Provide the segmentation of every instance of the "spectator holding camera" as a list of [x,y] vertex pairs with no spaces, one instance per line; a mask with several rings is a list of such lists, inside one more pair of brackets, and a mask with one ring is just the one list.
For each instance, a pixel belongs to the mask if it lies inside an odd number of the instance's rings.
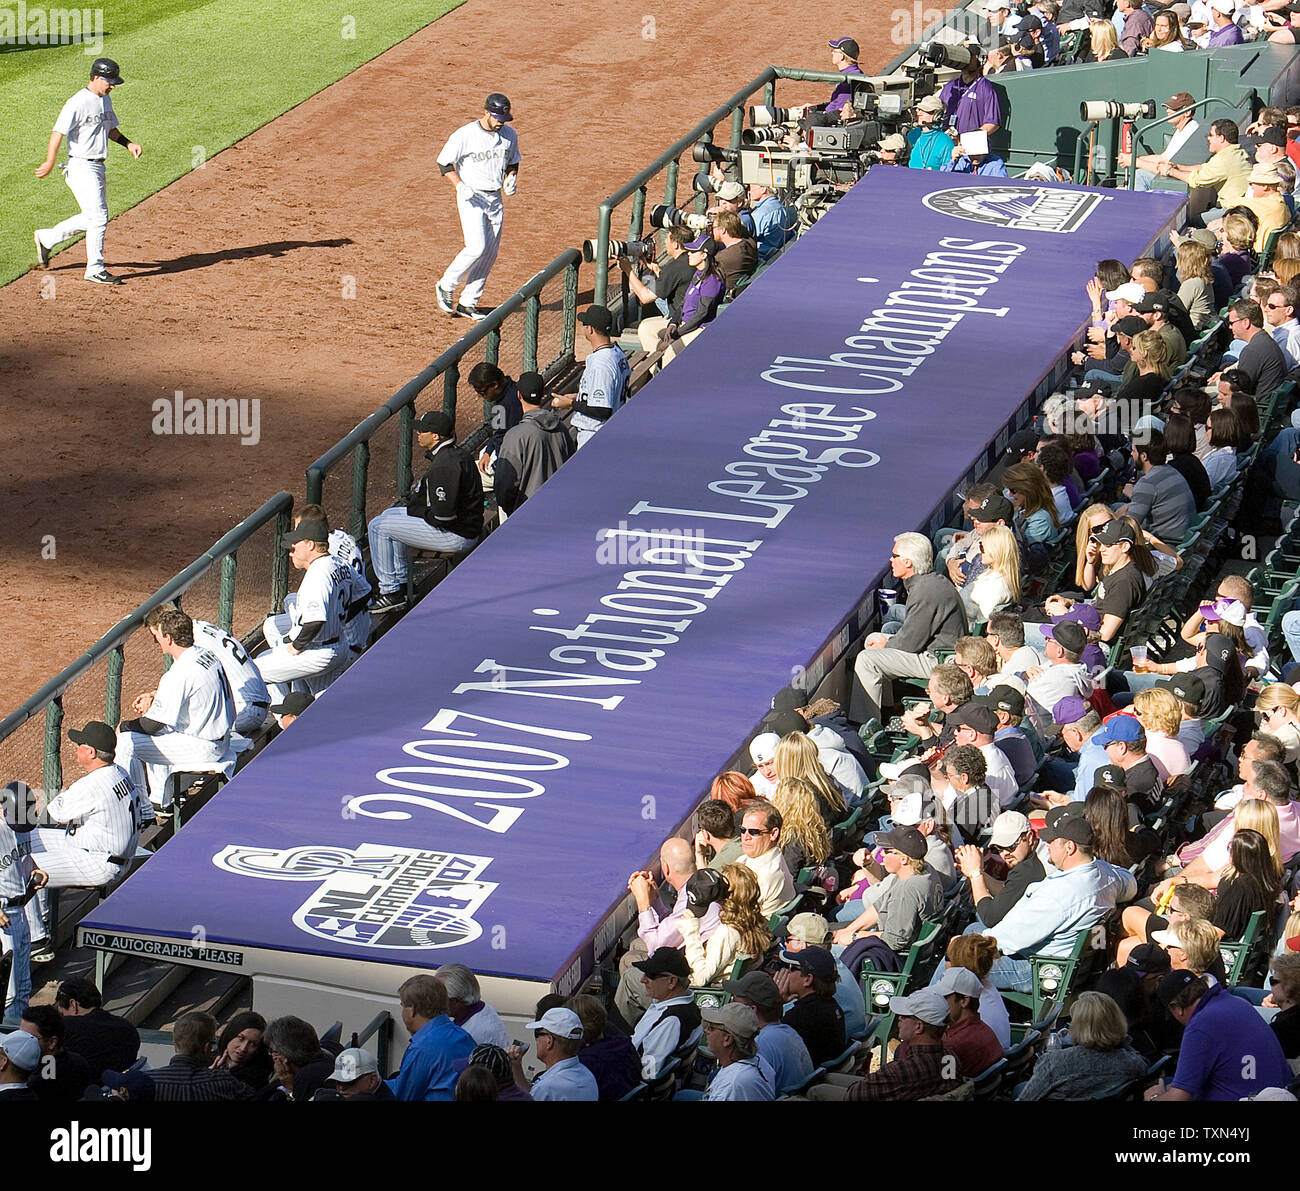
[[[682,305],[693,274],[684,246],[694,238],[694,233],[686,227],[673,227],[666,230],[664,244],[666,258],[662,263],[649,258],[642,262],[645,269],[652,276],[654,284],[649,285],[640,277],[627,256],[619,256],[618,264],[632,291],[644,306],[657,308],[660,316],[644,319],[638,326],[638,336],[642,341],[643,350],[651,350],[663,320],[680,321]],[[648,345],[643,330],[650,335]],[[657,322],[657,326],[646,326]]]
[[[716,984],[729,975],[737,959],[745,957],[758,961],[764,957],[772,941],[766,917],[760,909],[759,884],[752,871],[741,864],[733,864],[716,873],[711,870],[702,870],[694,874],[687,883],[688,913],[679,921],[693,985],[702,986]],[[700,920],[714,902],[720,903],[720,924],[705,944],[701,939]]]

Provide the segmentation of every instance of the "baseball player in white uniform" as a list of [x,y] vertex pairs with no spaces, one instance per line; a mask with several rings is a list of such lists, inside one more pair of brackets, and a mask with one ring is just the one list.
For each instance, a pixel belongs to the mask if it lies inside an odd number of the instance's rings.
[[27,908],[33,892],[49,878],[32,860],[31,825],[35,817],[35,802],[30,788],[24,782],[10,782],[0,793],[0,902],[0,942],[5,953],[12,952],[13,958],[3,1004],[3,1016],[12,1019],[20,1018],[32,995],[30,963],[31,934]]
[[[503,194],[515,195],[520,155],[515,131],[504,126],[513,119],[508,98],[499,92],[487,96],[482,117],[455,130],[437,158],[441,173],[453,183],[466,246],[453,260],[436,286],[437,305],[447,314],[467,316],[477,321],[487,317],[477,306],[498,253],[503,220]],[[454,304],[454,291],[463,279],[465,283],[459,306]]]
[[121,133],[110,97],[111,89],[123,83],[116,61],[101,57],[92,64],[89,84],[66,101],[54,125],[44,162],[35,171],[37,178],[45,178],[55,166],[61,140],[68,138],[68,162],[61,170],[80,207],[80,214],[51,227],[33,232],[38,261],[42,267],[48,265],[51,250],[67,239],[82,232],[86,233],[86,280],[104,285],[122,285],[121,279],[106,272],[103,251],[108,214],[106,190],[106,160],[108,140],[120,143],[138,160],[142,147]]
[[36,804],[47,824],[31,832],[33,860],[48,874],[48,881],[36,899],[28,903],[28,919],[34,938],[47,939],[47,897],[44,888],[105,885],[115,880],[125,870],[136,850],[143,817],[153,817],[142,791],[127,770],[113,761],[118,737],[107,723],[92,720],[81,730],[70,730],[67,737],[77,745],[76,761],[86,774],[43,808],[39,795]]
[[219,658],[229,681],[234,699],[235,717],[231,735],[231,748],[236,755],[253,747],[252,737],[264,726],[269,715],[270,697],[260,672],[241,644],[218,626],[195,618],[192,625],[196,645],[209,650]]
[[155,692],[140,694],[131,706],[139,718],[119,723],[116,763],[131,774],[133,781],[147,790],[154,806],[166,808],[171,802],[166,780],[173,770],[233,774],[235,756],[229,741],[236,716],[234,694],[219,656],[196,644],[191,619],[179,609],[164,606],[149,613],[144,624],[163,653],[174,661],[163,675]]
[[356,571],[328,553],[328,528],[323,521],[304,519],[283,539],[294,567],[305,572],[294,602],[286,601],[288,621],[268,616],[263,627],[269,649],[254,659],[274,701],[281,703],[297,683],[304,684],[313,696],[321,694],[346,667],[353,657],[344,633],[349,597],[359,590]]

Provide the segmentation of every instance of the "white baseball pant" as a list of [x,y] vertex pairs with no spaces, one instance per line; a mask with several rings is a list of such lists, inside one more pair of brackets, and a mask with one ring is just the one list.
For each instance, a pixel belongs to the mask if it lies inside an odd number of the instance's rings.
[[463,186],[457,192],[457,205],[466,245],[448,267],[438,284],[444,291],[453,291],[463,278],[466,285],[460,297],[461,304],[475,308],[482,295],[489,274],[497,258],[503,221],[503,204],[500,195],[475,192]]
[[83,886],[101,886],[116,880],[121,870],[119,866],[109,862],[105,853],[92,853],[78,847],[65,831],[48,828],[38,828],[31,833],[32,850],[36,865],[49,875],[49,882],[25,906],[32,938],[48,938],[48,904],[47,889]]
[[86,277],[104,270],[104,244],[108,215],[106,188],[106,165],[104,161],[92,161],[80,158],[70,158],[65,166],[61,166],[65,181],[73,193],[81,210],[81,214],[68,218],[51,229],[37,229],[36,234],[45,249],[53,249],[66,240],[82,232],[86,233]]
[[148,789],[151,800],[156,807],[168,807],[171,800],[166,781],[172,772],[212,772],[232,776],[234,765],[234,755],[225,743],[174,732],[165,731],[154,736],[133,732],[119,732],[115,760],[118,765],[127,770],[137,785]]
[[308,649],[298,654],[290,654],[287,645],[277,645],[253,659],[266,683],[273,705],[280,703],[292,692],[296,683],[300,683],[314,696],[318,696],[342,673],[352,656],[347,644],[340,641],[324,647]]

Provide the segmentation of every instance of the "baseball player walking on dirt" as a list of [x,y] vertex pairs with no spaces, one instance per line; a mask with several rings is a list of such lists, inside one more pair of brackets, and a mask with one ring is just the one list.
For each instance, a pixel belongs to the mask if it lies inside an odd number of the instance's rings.
[[[503,220],[503,194],[515,194],[520,156],[515,131],[504,126],[513,119],[508,97],[495,92],[485,99],[483,116],[455,130],[437,158],[440,171],[454,186],[465,246],[448,267],[436,287],[437,304],[447,315],[463,315],[478,321],[487,316],[477,306],[498,253]],[[454,303],[454,291],[463,279],[465,283],[459,306]]]
[[140,158],[142,147],[120,132],[110,96],[113,88],[123,83],[117,62],[101,57],[92,64],[89,84],[65,102],[51,133],[45,161],[35,171],[37,178],[45,178],[55,166],[60,144],[66,135],[68,143],[68,162],[60,168],[80,207],[80,213],[50,228],[34,230],[34,239],[39,264],[43,267],[49,264],[51,250],[77,233],[86,233],[86,281],[107,285],[120,285],[122,280],[106,271],[103,252],[108,213],[106,190],[106,153],[109,139],[124,146],[134,158]]

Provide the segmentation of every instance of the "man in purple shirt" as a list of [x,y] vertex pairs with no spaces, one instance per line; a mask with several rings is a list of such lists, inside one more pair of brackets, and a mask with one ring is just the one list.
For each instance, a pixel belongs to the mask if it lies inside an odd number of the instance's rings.
[[1245,40],[1240,28],[1234,20],[1236,6],[1233,0],[1213,0],[1211,7],[1211,21],[1213,28],[1206,48],[1210,48],[1242,44]]
[[[860,77],[864,74],[857,63],[860,50],[857,42],[851,38],[844,37],[831,40],[828,44],[831,50],[831,60],[835,69],[846,75],[855,75]],[[824,109],[827,115],[838,115],[850,101],[852,96],[851,84],[847,79],[835,86],[829,102]]]
[[[696,870],[693,848],[687,840],[671,836],[661,847],[659,857],[664,881],[678,893],[673,910],[669,912],[659,897],[657,884],[652,873],[643,871],[632,874],[627,884],[638,909],[638,937],[620,964],[622,974],[615,995],[615,1007],[630,1028],[635,1026],[651,1001],[641,981],[641,972],[631,965],[662,948],[683,948],[685,944],[679,924],[687,910],[686,883]],[[720,903],[711,904],[700,923],[701,939],[706,942],[719,925]]]
[[1000,102],[995,88],[983,75],[982,57],[978,46],[968,45],[970,57],[961,74],[944,85],[938,95],[945,105],[947,123],[959,133],[981,130],[991,136],[1001,124]]

